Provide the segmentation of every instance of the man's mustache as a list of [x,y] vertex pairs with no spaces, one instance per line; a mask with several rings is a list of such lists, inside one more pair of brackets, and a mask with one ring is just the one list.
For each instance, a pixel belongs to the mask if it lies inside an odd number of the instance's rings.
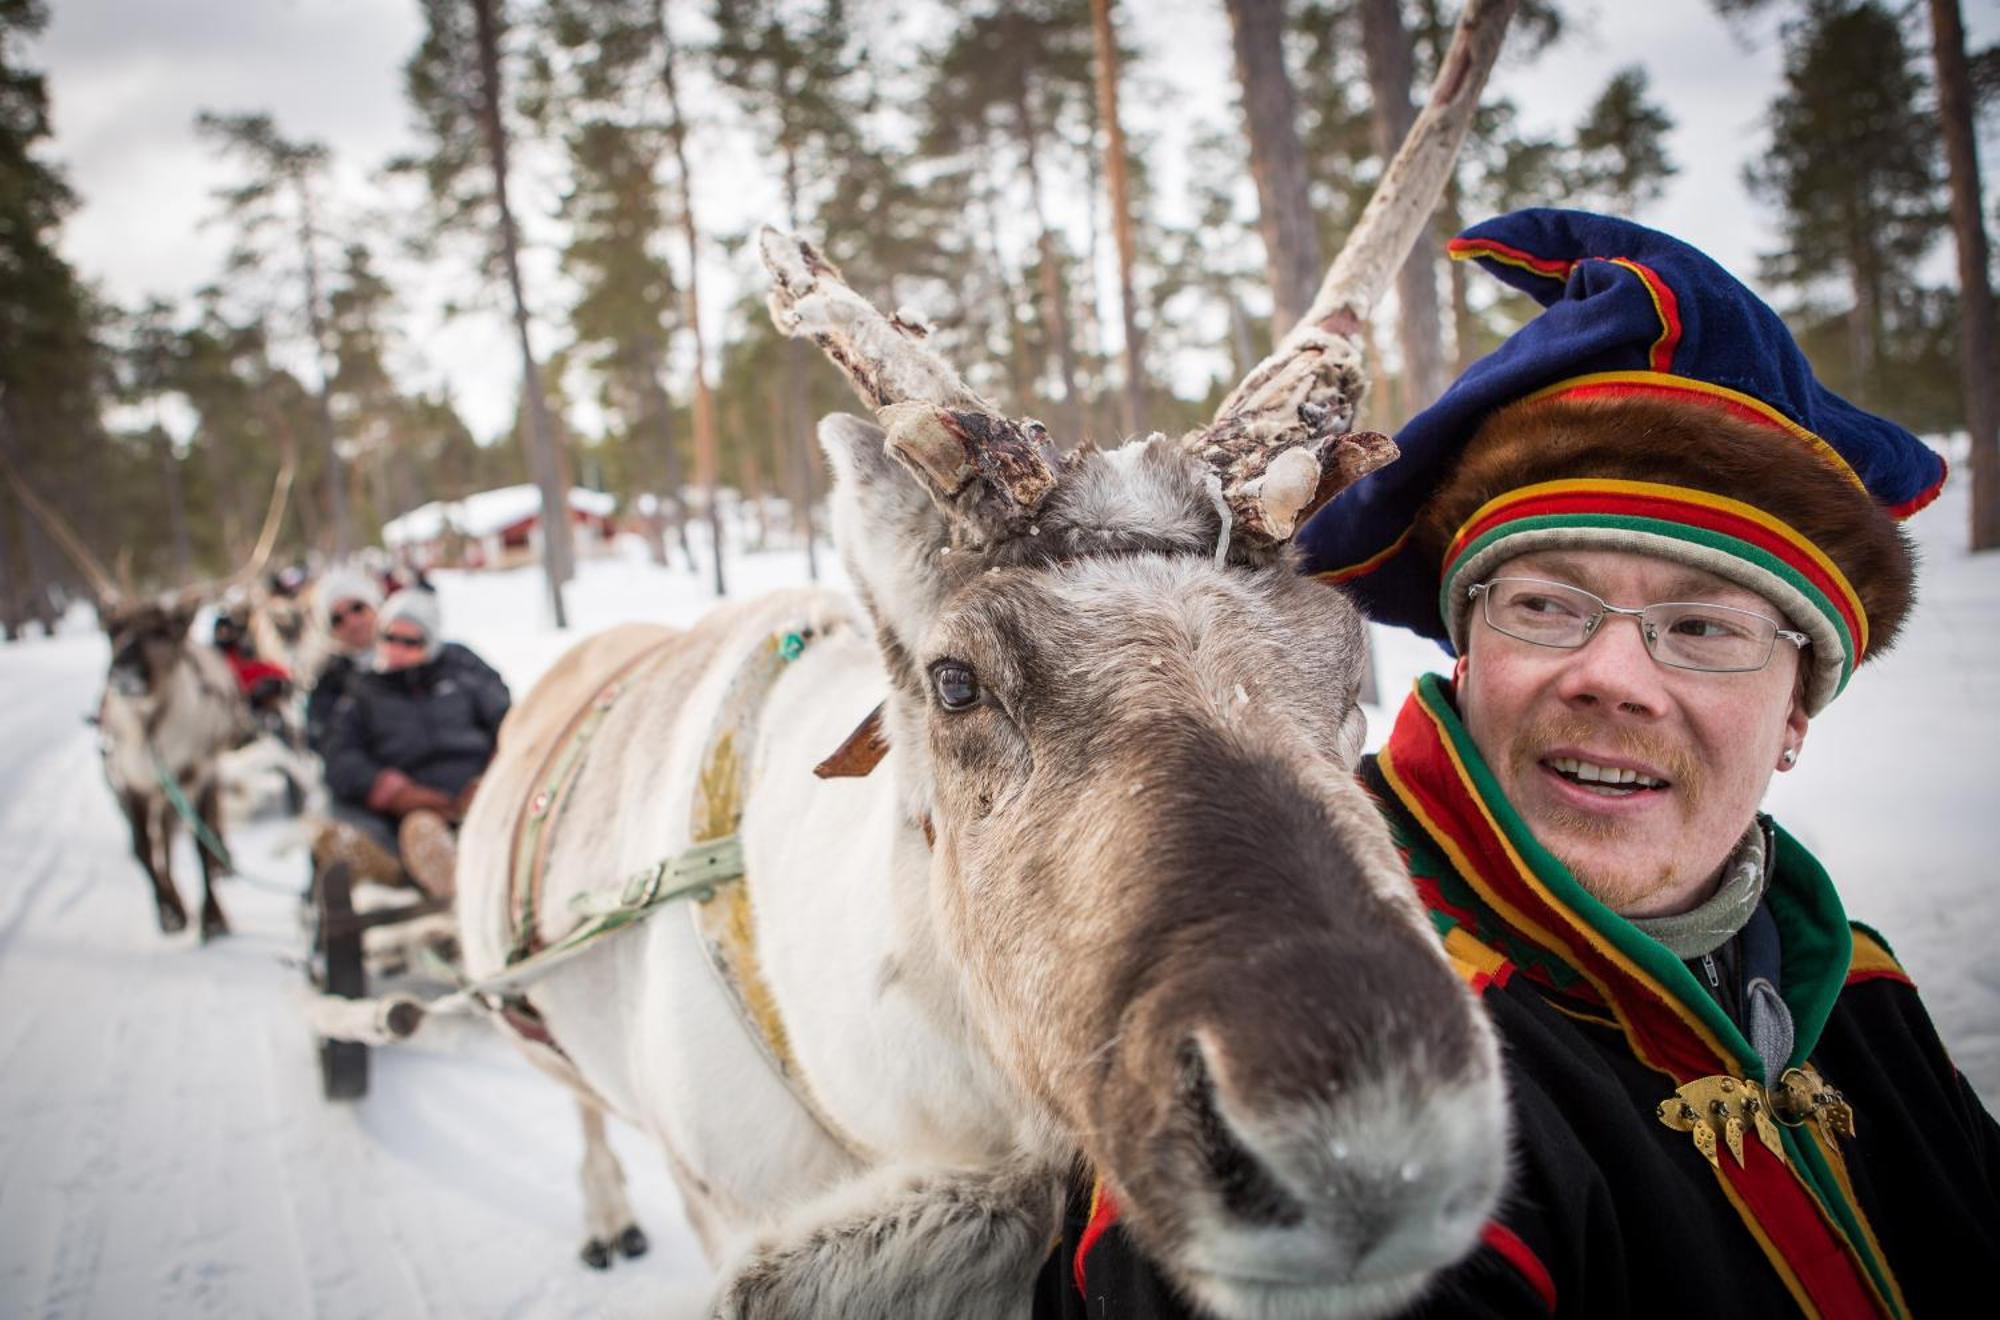
[[1518,779],[1525,779],[1549,753],[1557,749],[1585,749],[1623,760],[1642,763],[1666,779],[1679,798],[1683,815],[1692,816],[1699,806],[1705,787],[1705,771],[1693,752],[1674,738],[1655,732],[1599,722],[1571,713],[1536,718],[1517,734],[1510,747],[1510,764]]

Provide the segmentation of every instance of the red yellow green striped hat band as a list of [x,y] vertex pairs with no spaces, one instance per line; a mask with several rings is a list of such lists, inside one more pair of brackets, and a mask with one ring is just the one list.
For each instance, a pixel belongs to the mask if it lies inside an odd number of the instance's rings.
[[1457,531],[1444,556],[1438,607],[1454,647],[1463,652],[1469,588],[1509,559],[1538,550],[1562,547],[1619,550],[1642,553],[1704,570],[1760,594],[1812,640],[1806,698],[1808,714],[1815,714],[1841,692],[1868,645],[1868,620],[1857,593],[1833,561],[1801,533],[1763,509],[1705,491],[1659,483],[1587,477],[1540,483],[1511,490],[1478,509]]

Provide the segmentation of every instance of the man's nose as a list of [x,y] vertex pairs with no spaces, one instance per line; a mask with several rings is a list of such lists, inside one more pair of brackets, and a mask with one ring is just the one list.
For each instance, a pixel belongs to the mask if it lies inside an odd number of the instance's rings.
[[1647,646],[1644,630],[1647,625],[1639,616],[1605,613],[1583,646],[1574,652],[1558,686],[1563,700],[1587,706],[1601,705],[1638,714],[1657,715],[1665,709],[1665,692],[1660,668]]

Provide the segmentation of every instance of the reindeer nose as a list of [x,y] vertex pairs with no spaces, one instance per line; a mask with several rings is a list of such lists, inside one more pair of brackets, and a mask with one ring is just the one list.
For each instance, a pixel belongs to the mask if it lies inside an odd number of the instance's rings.
[[1265,1164],[1237,1138],[1216,1107],[1216,1085],[1202,1043],[1190,1038],[1180,1047],[1177,1102],[1191,1122],[1194,1144],[1219,1193],[1226,1211],[1252,1227],[1293,1227],[1305,1219],[1305,1207],[1277,1181]]
[[[1464,1100],[1413,1094],[1364,1095],[1368,1088],[1331,1085],[1316,1102],[1295,1096],[1274,1110],[1266,1100],[1237,1094],[1231,1080],[1244,1066],[1210,1030],[1198,1030],[1179,1049],[1176,1100],[1226,1224],[1200,1253],[1216,1268],[1273,1269],[1298,1277],[1353,1283],[1401,1281],[1449,1265],[1466,1253],[1497,1198],[1506,1138],[1502,1123],[1480,1123]],[[1437,1131],[1416,1114],[1442,1098],[1452,1136],[1428,1142],[1421,1138]],[[1359,1109],[1345,1120],[1334,1116],[1343,1108]],[[1367,1133],[1389,1127],[1372,1141]]]

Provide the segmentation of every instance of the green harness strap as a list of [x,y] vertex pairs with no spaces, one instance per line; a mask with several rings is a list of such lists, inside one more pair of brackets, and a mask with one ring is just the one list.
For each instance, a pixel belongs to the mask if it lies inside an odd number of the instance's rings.
[[177,814],[186,822],[199,843],[226,872],[234,873],[236,868],[225,843],[213,832],[188,801],[177,781],[156,753],[151,753],[157,780]]

